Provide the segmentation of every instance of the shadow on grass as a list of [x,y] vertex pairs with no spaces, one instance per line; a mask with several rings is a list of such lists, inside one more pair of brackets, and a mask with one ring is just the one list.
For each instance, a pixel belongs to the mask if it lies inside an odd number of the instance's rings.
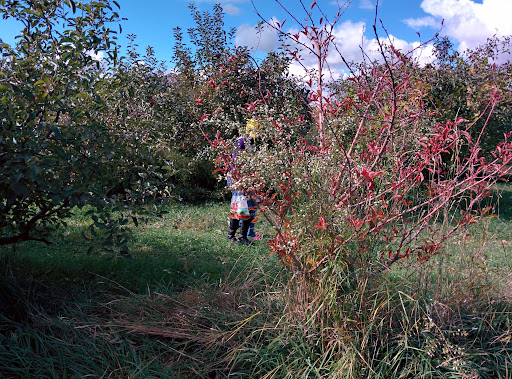
[[[226,377],[233,372],[240,373],[240,377],[260,377],[268,373],[276,377],[297,377],[304,373],[304,362],[326,363],[326,367],[339,368],[349,361],[342,361],[347,354],[327,356],[318,343],[325,335],[310,329],[307,337],[300,322],[283,326],[283,304],[279,287],[273,285],[281,266],[275,256],[268,257],[266,246],[244,247],[226,242],[222,228],[223,219],[198,227],[197,220],[176,211],[171,218],[136,231],[131,248],[133,259],[115,258],[97,248],[87,257],[88,248],[96,242],[84,240],[81,235],[84,227],[68,227],[66,235],[54,238],[53,245],[23,244],[14,255],[2,254],[1,270],[9,266],[12,281],[0,282],[0,289],[6,284],[13,288],[12,300],[27,300],[26,322],[6,329],[0,316],[0,374],[3,364],[10,369],[8,377],[94,376],[99,377]],[[481,377],[510,367],[510,304],[484,300],[491,298],[480,292],[480,283],[470,274],[473,285],[453,285],[446,291],[451,295],[438,301],[427,294],[403,297],[401,282],[390,283],[389,291],[396,299],[392,302],[371,301],[379,306],[373,310],[369,301],[367,316],[371,323],[364,324],[364,318],[352,329],[340,330],[354,340],[367,330],[363,345],[370,347],[360,353],[373,358],[372,367],[382,377],[393,377],[432,376],[432,371],[461,378],[458,362],[464,357],[464,370]],[[510,189],[506,187],[499,207],[510,217]],[[411,362],[425,362],[425,370],[407,373]],[[353,304],[347,302],[347,309],[362,310],[358,295]],[[264,267],[267,283],[259,277],[258,267]],[[449,272],[460,273],[461,266],[455,263]],[[459,288],[460,307],[453,299]],[[467,296],[472,287],[476,290],[474,298]],[[386,321],[373,322],[377,315]],[[396,320],[411,320],[404,324]],[[369,377],[363,372],[357,377]]]
[[230,352],[231,323],[250,317],[254,309],[246,305],[251,301],[239,302],[260,291],[257,267],[263,263],[276,268],[275,257],[267,257],[265,245],[246,247],[227,242],[221,232],[180,230],[167,227],[150,227],[136,231],[131,248],[132,259],[116,257],[97,248],[88,256],[87,252],[96,242],[85,240],[81,235],[86,226],[68,226],[64,235],[54,236],[51,246],[31,242],[20,245],[15,251],[9,248],[0,249],[0,363],[0,376],[13,377],[89,376],[158,377],[203,377],[224,370],[222,358]]
[[[151,230],[137,232],[131,247],[131,258],[117,257],[102,251],[100,247],[96,247],[91,255],[87,255],[87,250],[96,241],[87,241],[81,235],[83,227],[69,227],[65,236],[54,238],[51,244],[47,246],[39,243],[27,242],[17,248],[15,258],[11,257],[9,262],[4,260],[4,265],[9,264],[10,269],[26,277],[32,277],[60,283],[67,287],[75,285],[83,289],[84,285],[95,285],[108,288],[116,287],[137,293],[163,288],[179,290],[191,286],[205,285],[224,280],[229,276],[236,276],[249,267],[269,259],[266,255],[267,248],[263,245],[248,247],[233,244],[218,237],[205,235],[185,235],[164,229],[155,231]],[[9,252],[4,251],[5,256],[13,255]]]

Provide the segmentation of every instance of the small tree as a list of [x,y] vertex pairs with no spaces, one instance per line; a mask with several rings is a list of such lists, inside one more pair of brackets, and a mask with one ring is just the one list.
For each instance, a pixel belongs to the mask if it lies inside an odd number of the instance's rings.
[[[101,116],[106,106],[103,91],[110,77],[108,70],[119,62],[115,39],[116,31],[109,26],[120,21],[119,15],[112,8],[108,0],[90,2],[56,1],[0,1],[0,12],[5,17],[13,17],[24,25],[15,47],[2,43],[0,47],[3,59],[3,69],[0,75],[0,121],[2,125],[0,140],[0,246],[28,240],[48,241],[46,237],[52,227],[61,223],[73,207],[89,204],[100,210],[111,210],[114,206],[125,203],[143,203],[158,196],[165,184],[155,167],[141,162],[141,152],[145,150],[136,138],[120,135],[109,125],[108,118]],[[111,231],[107,236],[106,247],[121,253],[127,253],[126,220],[113,220],[106,211],[101,217],[94,216],[95,224],[102,227],[109,226]],[[101,63],[93,57],[99,52],[106,56]]]
[[[229,145],[220,138],[216,141],[224,171],[234,165],[235,186],[251,191],[260,200],[263,213],[277,233],[269,243],[272,251],[301,278],[306,290],[304,309],[321,309],[331,316],[341,310],[336,305],[340,295],[369,279],[374,280],[398,262],[413,259],[422,262],[443,251],[444,243],[491,210],[480,206],[483,199],[489,195],[496,180],[510,172],[512,160],[511,133],[506,134],[487,160],[481,153],[480,139],[472,137],[471,131],[481,119],[479,135],[484,133],[488,118],[500,101],[497,92],[491,90],[485,100],[487,105],[473,122],[461,118],[434,122],[426,106],[427,84],[410,52],[404,53],[378,38],[376,24],[374,28],[381,55],[380,61],[369,62],[353,69],[344,93],[327,92],[326,70],[328,53],[336,49],[333,28],[342,13],[342,8],[332,24],[314,1],[298,34],[290,35],[280,30],[282,38],[312,52],[318,63],[315,70],[305,70],[312,75],[306,80],[311,87],[310,111],[317,125],[316,137],[307,139],[298,128],[300,121],[261,112],[259,117],[269,143],[262,143],[254,158],[240,153],[236,163],[230,162]],[[318,301],[324,307],[317,308],[309,301]],[[446,166],[446,154],[454,160]],[[298,58],[300,53],[293,52],[293,57]]]
[[[193,4],[190,7],[195,26],[189,29],[186,34],[179,28],[174,29],[175,45],[173,59],[175,67],[169,76],[170,88],[163,98],[162,105],[165,109],[175,141],[176,162],[182,162],[175,177],[177,186],[184,189],[183,197],[191,199],[190,193],[192,188],[200,197],[205,193],[202,183],[217,183],[217,179],[210,173],[214,170],[208,150],[209,146],[204,136],[214,139],[217,129],[221,128],[224,135],[231,138],[238,134],[238,129],[244,125],[259,102],[268,108],[278,109],[283,107],[285,103],[294,102],[298,105],[295,109],[303,115],[307,114],[304,104],[307,93],[293,78],[285,76],[291,59],[273,51],[261,62],[256,61],[246,47],[233,45],[234,30],[226,31],[223,20],[223,11],[220,5],[213,6],[213,12],[200,12]],[[201,131],[198,127],[202,120]]]
[[[488,124],[484,127],[486,131],[480,138],[480,144],[485,153],[490,153],[503,138],[503,134],[511,130],[512,121],[510,87],[510,62],[502,58],[509,56],[511,40],[509,36],[501,39],[497,37],[489,38],[487,42],[476,48],[462,53],[457,52],[448,38],[441,38],[437,36],[434,41],[436,57],[436,61],[419,69],[423,72],[429,101],[425,103],[426,107],[433,112],[433,117],[448,117],[454,119],[461,117],[476,123],[470,132],[473,138],[477,138],[484,122]],[[500,98],[495,107],[493,112],[488,119],[478,119],[488,103],[486,99],[494,93]]]

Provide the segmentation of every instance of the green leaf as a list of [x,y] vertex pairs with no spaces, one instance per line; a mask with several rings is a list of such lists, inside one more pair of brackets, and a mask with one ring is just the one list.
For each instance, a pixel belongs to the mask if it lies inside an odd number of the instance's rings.
[[30,101],[34,101],[36,100],[34,95],[31,91],[27,90],[23,90],[22,92],[25,97],[27,97]]
[[10,187],[13,192],[18,196],[21,196],[26,198],[30,196],[30,192],[26,186],[22,184],[18,183],[11,183]]
[[56,125],[51,125],[50,128],[57,138],[61,138],[62,136],[61,129]]

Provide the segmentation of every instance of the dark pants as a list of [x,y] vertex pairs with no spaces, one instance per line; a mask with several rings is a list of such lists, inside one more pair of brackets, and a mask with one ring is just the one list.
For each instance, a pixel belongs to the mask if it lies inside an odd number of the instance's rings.
[[[255,229],[255,224],[252,220],[254,220],[256,216],[256,205],[254,201],[255,200],[249,199],[248,202],[249,211],[251,218],[251,223],[250,223],[248,231],[247,237],[253,238],[256,236]],[[242,220],[240,220],[240,227],[242,227]]]
[[238,240],[245,243],[248,239],[248,234],[250,226],[252,222],[253,218],[252,217],[248,219],[244,219],[240,220],[235,218],[230,218],[229,229],[227,238],[231,240],[236,240],[235,235],[238,229],[240,228],[240,234]]

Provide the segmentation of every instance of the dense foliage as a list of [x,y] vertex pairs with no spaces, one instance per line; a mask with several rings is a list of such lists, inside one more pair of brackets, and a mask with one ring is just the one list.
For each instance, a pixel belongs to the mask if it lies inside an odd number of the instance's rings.
[[[169,196],[190,201],[203,201],[214,196],[223,187],[212,173],[214,169],[204,134],[214,136],[217,129],[197,127],[205,112],[212,115],[232,137],[245,122],[244,108],[250,103],[257,103],[261,93],[273,93],[278,99],[303,97],[294,81],[283,76],[289,61],[278,54],[270,54],[259,68],[246,49],[231,46],[232,35],[223,31],[222,8],[216,6],[213,13],[201,13],[190,7],[198,27],[189,31],[191,42],[197,49],[193,53],[183,45],[181,32],[176,29],[175,69],[168,72],[149,46],[144,57],[138,53],[135,36],[129,35],[127,58],[119,55],[115,27],[122,21],[113,7],[118,3],[106,1],[76,3],[72,1],[34,2],[1,2],[3,16],[15,18],[25,26],[15,47],[2,43],[1,110],[2,133],[1,174],[2,208],[0,224],[2,245],[33,239],[44,240],[49,231],[66,217],[72,208],[93,205],[98,211],[90,234],[96,235],[98,228],[107,230],[105,246],[111,250],[127,252],[128,220],[137,221],[137,207],[145,213],[148,205]],[[115,209],[123,211],[113,218],[110,212]]]
[[[261,103],[270,108],[279,109],[280,113],[288,112],[305,116],[309,115],[305,103],[307,93],[303,86],[294,78],[288,75],[290,59],[281,53],[271,52],[260,62],[256,61],[246,47],[233,45],[234,30],[227,32],[224,28],[222,8],[218,5],[214,6],[213,13],[198,11],[192,3],[190,7],[196,26],[189,29],[185,36],[179,27],[174,29],[175,42],[173,60],[175,65],[169,76],[171,89],[166,95],[163,106],[173,128],[175,139],[180,142],[176,146],[179,156],[188,163],[188,167],[181,166],[176,179],[177,192],[186,199],[195,200],[206,195],[204,190],[214,177],[210,174],[215,168],[211,163],[211,156],[208,152],[210,145],[208,141],[214,139],[217,131],[230,138],[237,136],[256,106]],[[190,188],[199,193],[191,193]]]
[[[482,251],[487,238],[473,238],[469,232],[475,223],[493,217],[494,203],[489,200],[499,180],[510,179],[512,159],[510,88],[510,62],[504,60],[511,41],[494,39],[464,55],[455,52],[448,39],[435,38],[437,62],[421,67],[410,52],[399,51],[379,38],[374,25],[380,59],[353,65],[345,61],[332,33],[345,10],[330,20],[314,1],[302,22],[295,16],[299,33],[287,34],[279,24],[271,24],[285,45],[258,62],[246,47],[232,46],[233,31],[225,31],[220,4],[207,13],[189,6],[196,25],[185,33],[176,27],[172,70],[156,60],[151,46],[141,55],[134,35],[128,36],[127,56],[121,58],[116,36],[120,19],[115,1],[31,0],[0,0],[0,14],[19,21],[24,26],[14,47],[0,42],[0,246],[30,241],[57,242],[56,248],[24,243],[25,256],[0,252],[0,304],[5,310],[0,316],[0,369],[12,375],[159,375],[170,370],[192,376],[373,377],[454,375],[464,377],[507,375],[510,362],[510,294],[502,257],[491,263]],[[222,203],[198,208],[177,205],[161,207],[162,200],[181,199],[192,203],[220,197],[228,173],[235,187],[257,198],[264,221],[257,227],[270,238],[250,249],[225,241]],[[232,160],[234,140],[245,133],[248,118],[256,120],[255,149],[247,149]],[[341,80],[328,80],[329,55],[333,48],[346,63],[351,75]],[[83,242],[82,238],[100,237],[103,249],[127,257],[129,244],[133,249],[135,260],[113,260],[111,255],[73,256],[70,251],[91,253],[100,245],[97,240]],[[170,213],[163,220],[152,217],[130,245],[131,225],[140,225],[141,217],[163,209]],[[308,76],[302,81],[288,74],[291,63],[301,65]],[[504,257],[510,244],[504,222],[499,238]],[[300,56],[315,56],[315,68],[310,68]],[[71,220],[61,237],[52,231]],[[487,274],[490,265],[501,266]],[[60,274],[63,283],[52,284]],[[439,257],[439,266],[428,266]]]
[[[503,139],[503,135],[511,130],[512,120],[510,86],[512,78],[512,68],[509,60],[511,43],[510,36],[499,39],[497,37],[489,38],[486,43],[474,49],[459,53],[448,39],[437,36],[434,40],[436,59],[433,63],[421,68],[420,71],[425,79],[424,86],[428,100],[425,105],[431,112],[433,119],[442,122],[443,118],[463,118],[476,125],[469,130],[473,139],[480,139],[481,147],[486,154],[490,153]],[[486,117],[480,116],[487,111],[488,100],[492,95],[500,98],[493,107],[493,112]],[[479,137],[479,132],[485,123],[485,132]]]
[[[446,241],[465,232],[469,226],[487,215],[492,208],[484,203],[497,181],[508,177],[512,169],[512,131],[506,118],[492,118],[497,108],[508,114],[508,64],[501,66],[484,64],[485,49],[470,56],[474,65],[466,69],[467,61],[449,66],[441,61],[438,66],[420,67],[409,52],[402,52],[380,40],[375,28],[381,59],[351,67],[351,76],[342,83],[327,87],[329,49],[340,52],[334,44],[333,27],[340,19],[342,12],[332,21],[313,14],[321,11],[314,1],[303,22],[297,21],[300,33],[291,35],[279,29],[283,40],[315,56],[317,63],[314,70],[305,66],[311,88],[310,111],[315,121],[314,133],[303,134],[301,118],[284,117],[263,107],[255,109],[253,116],[259,120],[265,135],[255,153],[246,152],[233,161],[228,153],[229,146],[220,136],[216,141],[222,168],[234,178],[236,186],[258,198],[264,215],[277,232],[269,246],[298,276],[300,288],[297,303],[303,302],[303,311],[315,309],[315,319],[325,316],[328,322],[340,322],[347,315],[341,308],[342,299],[363,284],[376,285],[384,278],[381,274],[397,263],[413,260],[422,263],[443,252]],[[465,114],[454,113],[453,109],[462,99],[445,101],[462,86],[460,96],[469,91],[472,96],[464,97],[468,105],[462,105]],[[456,87],[444,90],[446,83],[453,71]],[[299,54],[290,52],[301,65]],[[439,76],[424,73],[434,70]]]
[[[304,85],[286,74],[292,60],[301,63],[296,51],[270,54],[259,65],[246,48],[232,45],[233,31],[225,32],[222,8],[217,4],[211,12],[199,12],[194,5],[189,6],[197,26],[188,30],[189,44],[179,27],[175,29],[174,69],[169,73],[155,58],[150,46],[142,58],[137,51],[136,36],[129,36],[128,58],[119,58],[113,24],[120,20],[108,1],[76,4],[72,0],[47,3],[3,2],[3,17],[14,17],[25,25],[17,46],[2,45],[2,209],[2,245],[29,239],[43,239],[48,227],[60,223],[72,207],[90,204],[104,211],[91,228],[109,226],[109,248],[126,252],[125,227],[134,207],[171,195],[194,201],[209,196],[218,185],[212,169],[211,145],[221,150],[216,162],[225,170],[231,165],[229,139],[236,136],[250,117],[258,119],[261,126],[257,155],[241,161],[233,174],[239,186],[257,193],[278,231],[272,247],[285,261],[308,273],[330,262],[350,270],[363,267],[373,273],[413,253],[422,261],[440,250],[445,239],[474,219],[474,211],[494,181],[509,170],[509,142],[497,143],[509,127],[509,64],[489,63],[509,47],[495,39],[461,59],[446,40],[437,40],[438,63],[421,68],[406,54],[381,44],[382,60],[351,67],[352,76],[326,89],[327,54],[332,37],[328,22],[326,18],[318,25],[302,25],[302,34],[280,36],[315,55],[319,63]],[[462,215],[447,231],[430,223],[458,207]],[[118,219],[112,219],[108,211],[129,206]],[[101,62],[94,57],[98,51],[106,56]],[[428,239],[418,238],[430,229]]]
[[[153,147],[157,144],[156,136],[150,133],[146,134],[144,128],[134,129],[125,121],[139,112],[132,102],[136,100],[116,71],[119,64],[115,28],[121,19],[109,1],[76,2],[70,1],[5,1],[0,4],[3,17],[12,17],[24,25],[15,47],[2,43],[2,69],[0,83],[2,136],[1,140],[1,181],[0,244],[9,244],[32,239],[43,240],[52,227],[62,222],[72,208],[92,204],[98,211],[90,232],[95,235],[98,228],[107,230],[103,234],[105,248],[116,253],[127,254],[127,215],[137,222],[134,206],[144,206],[166,194],[164,162]],[[120,216],[113,217],[110,212],[115,209],[125,209]],[[96,56],[99,52],[105,56],[101,63]],[[115,95],[122,99],[120,105],[116,102]],[[139,72],[140,81],[145,73]]]

